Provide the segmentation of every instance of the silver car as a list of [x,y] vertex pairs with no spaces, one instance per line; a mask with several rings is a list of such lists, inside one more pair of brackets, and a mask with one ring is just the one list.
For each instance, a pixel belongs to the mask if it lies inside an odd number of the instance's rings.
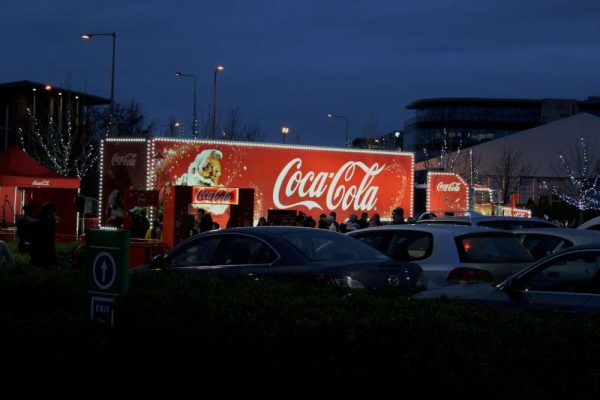
[[459,285],[425,291],[413,297],[421,299],[454,298],[473,303],[504,307],[530,308],[573,313],[600,313],[600,245],[588,245],[571,247],[542,259],[533,265],[514,275],[497,285]]
[[416,221],[417,224],[455,225],[464,225],[486,227],[497,229],[510,230],[526,228],[539,228],[543,227],[552,228],[557,228],[558,226],[551,222],[543,219],[532,217],[533,218],[502,216],[487,216],[479,214],[475,212],[469,212],[465,216],[449,216],[437,217],[429,215]]
[[348,235],[377,249],[398,261],[406,261],[418,263],[426,274],[429,289],[451,284],[468,283],[499,282],[516,272],[528,266],[534,261],[528,251],[511,232],[486,228],[455,225],[421,225],[389,225],[350,232]]

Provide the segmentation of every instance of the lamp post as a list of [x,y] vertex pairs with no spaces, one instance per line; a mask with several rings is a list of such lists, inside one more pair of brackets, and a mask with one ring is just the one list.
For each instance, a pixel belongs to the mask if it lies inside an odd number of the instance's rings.
[[115,66],[115,52],[116,32],[110,33],[84,33],[80,38],[87,40],[91,39],[94,36],[112,36],[112,62],[111,83],[111,107],[114,107],[114,88]]
[[111,33],[85,33],[81,35],[81,39],[88,40],[95,36],[112,36],[112,58],[111,81],[111,96],[110,100],[111,108],[111,120],[112,128],[113,130],[115,125],[112,121],[114,112],[114,90],[115,68],[115,53],[116,35],[116,31]]
[[193,78],[194,82],[193,99],[192,128],[192,132],[193,138],[197,138],[197,123],[196,102],[196,90],[197,86],[196,81],[197,83],[196,76],[194,75],[188,74],[184,74],[180,72],[175,72],[176,76],[181,77],[188,77]]
[[328,113],[327,115],[329,119],[338,118],[344,119],[346,124],[345,127],[345,145],[346,147],[350,147],[348,132],[348,129],[349,121],[348,117],[334,114],[332,113]]
[[223,65],[217,65],[214,71],[213,92],[213,99],[212,122],[212,138],[215,139],[216,137],[216,111],[217,105],[216,107],[217,97],[217,76],[218,72],[225,70]]
[[284,145],[286,141],[286,137],[289,133],[290,128],[285,126],[281,128],[281,134],[283,138],[283,143]]

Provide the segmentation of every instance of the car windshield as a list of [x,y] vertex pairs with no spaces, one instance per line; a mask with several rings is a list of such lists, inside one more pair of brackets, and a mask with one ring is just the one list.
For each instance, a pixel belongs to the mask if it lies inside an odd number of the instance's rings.
[[386,255],[361,242],[347,236],[326,231],[321,231],[317,229],[313,229],[300,232],[290,232],[278,236],[291,244],[308,259],[312,261],[371,261],[378,262],[390,260]]
[[533,258],[526,248],[520,242],[514,235],[507,235],[483,233],[481,234],[474,234],[458,237],[456,241],[461,261],[467,263],[517,263],[532,262]]

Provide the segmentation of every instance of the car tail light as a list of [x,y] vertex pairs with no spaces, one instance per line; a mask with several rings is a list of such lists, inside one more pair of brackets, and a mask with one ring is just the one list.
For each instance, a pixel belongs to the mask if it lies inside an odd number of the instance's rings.
[[449,274],[447,280],[447,284],[461,284],[484,283],[492,283],[492,274],[488,271],[472,268],[459,267],[452,270]]

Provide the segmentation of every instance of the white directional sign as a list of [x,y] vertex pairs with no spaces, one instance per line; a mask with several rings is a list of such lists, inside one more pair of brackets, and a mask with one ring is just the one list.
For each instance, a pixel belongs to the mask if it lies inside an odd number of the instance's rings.
[[92,270],[93,279],[97,287],[102,290],[106,290],[110,288],[113,284],[115,280],[116,275],[116,266],[114,258],[112,257],[110,253],[104,251],[97,254],[93,263]]

